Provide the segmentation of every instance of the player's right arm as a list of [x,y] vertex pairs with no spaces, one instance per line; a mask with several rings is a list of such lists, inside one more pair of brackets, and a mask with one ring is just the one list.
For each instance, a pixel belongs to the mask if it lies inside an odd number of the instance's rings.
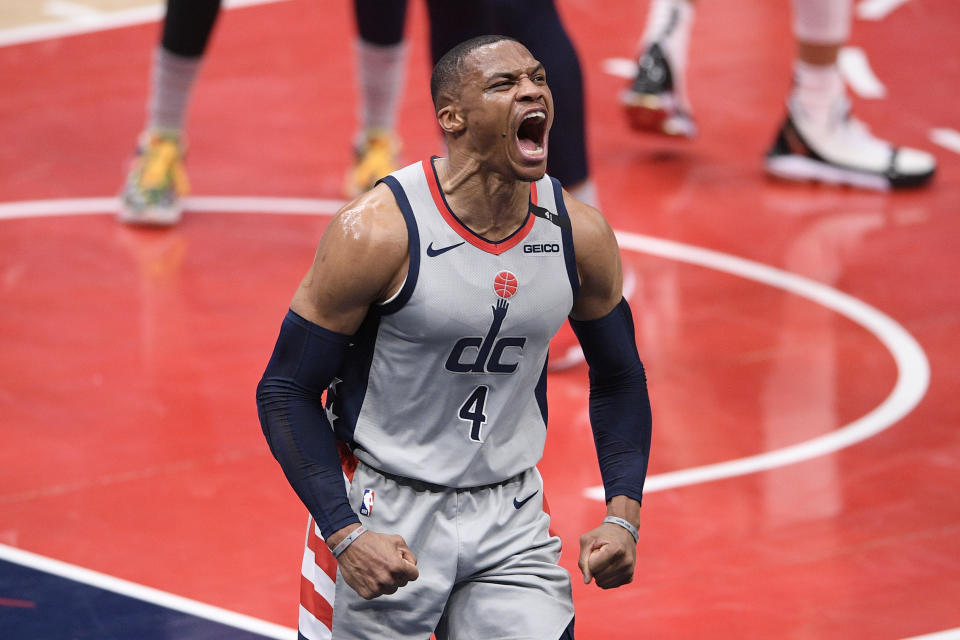
[[[371,305],[386,300],[402,286],[408,263],[407,227],[388,187],[381,185],[341,209],[323,234],[313,263],[296,292],[266,370],[257,389],[258,411],[264,434],[287,479],[310,512],[331,549],[359,526],[359,519],[350,506],[346,494],[334,434],[324,411],[321,396],[340,368],[351,337],[361,325]],[[417,577],[416,558],[400,536],[367,532],[356,539],[339,558],[340,571],[348,584],[366,599],[392,593]]]

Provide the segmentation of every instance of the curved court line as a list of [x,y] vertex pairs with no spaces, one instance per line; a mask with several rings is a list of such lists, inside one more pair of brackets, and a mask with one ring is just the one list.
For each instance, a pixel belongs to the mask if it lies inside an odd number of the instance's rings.
[[[926,355],[915,339],[900,325],[878,310],[851,296],[819,282],[766,265],[726,254],[666,240],[617,231],[620,247],[713,269],[781,289],[807,299],[838,313],[867,329],[889,350],[896,363],[898,375],[894,388],[883,402],[867,414],[835,431],[791,446],[760,454],[723,462],[649,476],[643,489],[647,493],[754,473],[807,460],[843,449],[868,438],[888,428],[909,413],[924,396],[929,383],[930,371]],[[603,490],[601,486],[588,488],[583,492],[590,498],[604,500]]]
[[905,640],[960,640],[960,627],[942,631],[904,639]]
[[[780,449],[728,461],[648,476],[644,488],[647,493],[755,473],[829,454],[864,440],[888,428],[909,413],[925,395],[930,375],[929,363],[920,345],[903,327],[878,310],[851,296],[819,282],[766,265],[727,254],[667,240],[626,232],[617,232],[617,238],[622,248],[708,268],[758,282],[795,294],[834,311],[870,331],[891,352],[899,374],[893,390],[881,404],[864,416],[830,433]],[[193,212],[205,211],[319,215],[334,214],[344,202],[338,200],[259,197],[193,197],[185,199],[185,208]],[[116,197],[15,202],[0,204],[0,219],[83,214],[102,214],[116,209]],[[603,486],[585,488],[585,497],[603,501]]]
[[[645,485],[646,493],[744,475],[792,464],[838,451],[868,438],[888,428],[909,413],[925,395],[930,376],[929,363],[920,345],[903,327],[878,310],[855,298],[819,282],[766,265],[727,254],[667,240],[626,232],[616,232],[622,248],[704,267],[762,283],[797,295],[834,311],[867,329],[890,351],[896,363],[898,375],[894,388],[883,402],[867,414],[833,432],[787,447],[738,459],[648,476]],[[337,211],[344,202],[338,200],[259,197],[194,197],[185,199],[184,208],[194,212],[205,211],[317,215],[329,215]],[[102,213],[116,210],[116,197],[15,202],[0,204],[0,219]],[[595,500],[604,500],[603,486],[585,488],[584,495]]]

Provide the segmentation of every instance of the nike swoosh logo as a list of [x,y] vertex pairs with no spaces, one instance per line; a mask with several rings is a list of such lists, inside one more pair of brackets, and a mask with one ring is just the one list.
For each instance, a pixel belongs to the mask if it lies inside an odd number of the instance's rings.
[[518,501],[516,497],[513,500],[513,506],[518,510],[521,508],[539,492],[539,489],[532,494],[526,498],[520,501]]
[[440,255],[448,251],[460,246],[466,242],[464,240],[460,242],[443,248],[435,249],[432,246],[432,241],[426,250],[426,254],[430,257],[435,257]]

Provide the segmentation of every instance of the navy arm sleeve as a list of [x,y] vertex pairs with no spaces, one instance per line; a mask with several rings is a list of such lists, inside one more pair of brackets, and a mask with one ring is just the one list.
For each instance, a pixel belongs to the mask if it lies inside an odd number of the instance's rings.
[[322,393],[333,379],[343,361],[349,342],[349,336],[330,331],[306,320],[290,310],[284,318],[276,345],[257,390],[257,407],[262,429],[272,452],[293,488],[313,517],[325,537],[359,519],[350,507],[338,453],[336,436],[327,418],[322,401]]
[[620,303],[606,316],[591,321],[578,321],[571,318],[570,323],[582,347],[589,369],[590,392],[589,399],[589,413],[607,502],[616,495],[624,495],[640,502],[649,459],[652,422],[645,372],[637,351],[631,310],[625,299],[621,299]]

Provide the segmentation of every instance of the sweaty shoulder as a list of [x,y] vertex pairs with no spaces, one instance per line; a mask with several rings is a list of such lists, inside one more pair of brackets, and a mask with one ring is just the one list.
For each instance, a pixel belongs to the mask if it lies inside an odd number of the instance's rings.
[[570,217],[574,247],[580,284],[580,290],[571,315],[576,320],[590,320],[604,316],[618,304],[622,296],[622,270],[619,250],[613,230],[600,211],[576,199],[564,190],[563,195],[565,206]]
[[389,188],[384,184],[380,184],[345,205],[336,213],[321,240],[320,249],[324,249],[327,242],[335,242],[331,249],[336,248],[346,251],[356,259],[375,258],[386,262],[403,260],[407,253],[407,243],[406,223],[393,195]]
[[406,275],[408,251],[406,223],[390,189],[381,184],[343,206],[333,218],[322,236],[312,265],[300,285],[291,304],[292,309],[309,320],[331,330],[351,334],[358,328],[370,305],[386,300],[399,289]]

